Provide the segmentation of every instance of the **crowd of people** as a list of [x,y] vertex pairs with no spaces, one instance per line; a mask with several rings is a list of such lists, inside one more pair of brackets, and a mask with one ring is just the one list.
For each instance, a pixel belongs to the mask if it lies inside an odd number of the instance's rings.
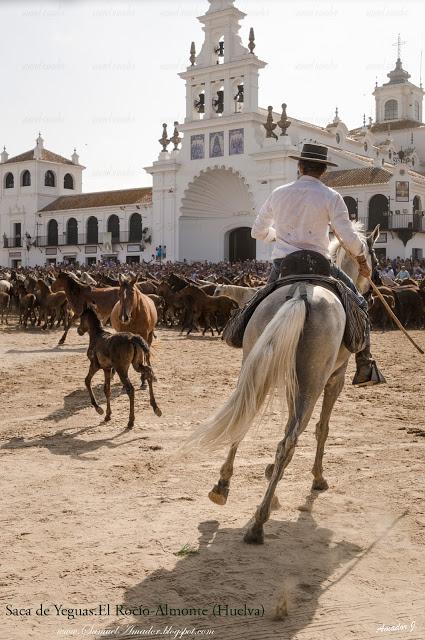
[[54,266],[40,266],[28,268],[22,267],[13,270],[19,273],[25,274],[29,272],[42,275],[54,269],[62,269],[73,272],[86,272],[90,274],[103,274],[113,276],[120,274],[139,274],[143,276],[151,275],[158,279],[162,279],[174,273],[197,280],[201,279],[214,281],[225,279],[232,281],[236,278],[250,275],[266,281],[272,265],[269,261],[250,260],[241,262],[231,262],[226,261],[215,263],[206,261],[192,262],[183,261],[179,262],[164,262],[154,261],[150,262],[112,263],[108,262],[89,265],[81,265],[77,262],[72,264],[60,263]]
[[425,279],[425,260],[411,259],[403,259],[398,256],[393,259],[388,258],[379,262],[378,269],[380,276],[395,281],[395,280],[402,281],[411,278],[418,281]]
[[[54,268],[61,268],[66,270],[110,275],[131,273],[143,275],[149,274],[159,279],[165,278],[173,272],[196,280],[200,279],[215,281],[223,279],[234,281],[235,277],[241,277],[250,275],[266,281],[270,273],[271,265],[269,261],[248,260],[239,262],[224,261],[215,263],[206,261],[190,262],[186,261],[176,262],[157,260],[147,262],[143,261],[139,263],[134,262],[128,263],[123,263],[107,261],[87,266],[76,263],[58,263]],[[400,281],[410,278],[420,281],[425,279],[425,260],[411,259],[404,259],[397,257],[380,260],[377,267],[378,272],[381,278]],[[43,274],[53,267],[38,266],[29,268],[21,267],[15,270],[19,273],[31,272]]]

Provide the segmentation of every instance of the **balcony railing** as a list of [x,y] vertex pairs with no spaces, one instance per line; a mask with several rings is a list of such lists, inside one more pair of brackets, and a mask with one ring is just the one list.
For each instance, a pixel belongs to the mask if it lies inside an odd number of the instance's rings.
[[3,247],[6,248],[18,248],[23,246],[23,242],[22,237],[11,237],[3,236]]
[[410,230],[414,232],[418,232],[425,231],[424,216],[420,213],[414,213],[410,214],[390,214],[388,217],[388,229],[397,231],[398,230]]
[[365,229],[369,231],[373,230],[379,221],[381,231],[401,231],[408,230],[414,232],[425,232],[425,217],[420,213],[412,213],[410,214],[392,214],[380,216],[359,219],[363,224]]
[[[85,234],[72,235],[72,234],[59,235],[57,239],[47,236],[37,236],[35,239],[35,246],[42,247],[89,245],[103,244],[103,236],[100,232],[98,239],[88,236]],[[119,236],[112,236],[112,245],[123,243],[132,243],[139,244],[143,242],[140,234],[137,235],[129,232],[121,232]]]

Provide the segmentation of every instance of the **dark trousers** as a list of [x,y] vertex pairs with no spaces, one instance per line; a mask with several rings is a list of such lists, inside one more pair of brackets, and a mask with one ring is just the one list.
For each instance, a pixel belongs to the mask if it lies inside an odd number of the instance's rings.
[[[351,278],[343,271],[333,264],[331,264],[331,274],[334,278],[338,279],[348,286],[357,296],[359,300],[359,305],[367,314],[368,310],[368,304],[364,297],[360,294]],[[280,275],[281,264],[284,258],[273,260],[272,268],[268,279],[268,283],[276,281]],[[357,359],[370,359],[370,324],[369,322],[366,332],[366,345],[363,351],[356,354]]]

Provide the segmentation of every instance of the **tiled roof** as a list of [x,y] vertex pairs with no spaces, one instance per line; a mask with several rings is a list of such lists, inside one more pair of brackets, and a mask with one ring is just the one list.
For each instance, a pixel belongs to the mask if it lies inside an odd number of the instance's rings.
[[58,211],[74,209],[83,209],[87,208],[139,204],[137,203],[150,204],[152,201],[152,187],[141,188],[96,192],[91,193],[61,196],[39,211]]
[[[43,148],[41,151],[41,158],[42,160],[71,165],[73,164],[71,160],[64,157],[60,155]],[[28,151],[14,157],[8,159],[4,164],[11,163],[22,162],[34,159],[34,148]]]
[[385,184],[389,182],[393,174],[388,170],[377,167],[366,167],[353,169],[330,171],[323,176],[322,181],[328,186],[334,188],[349,186],[357,186],[371,184]]

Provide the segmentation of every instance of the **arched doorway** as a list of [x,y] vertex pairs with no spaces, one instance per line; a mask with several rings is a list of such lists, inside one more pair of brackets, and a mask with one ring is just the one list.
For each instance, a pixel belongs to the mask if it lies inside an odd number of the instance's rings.
[[179,224],[179,259],[218,261],[225,259],[233,260],[255,258],[255,241],[250,239],[250,229],[255,219],[255,210],[253,198],[243,177],[237,172],[229,168],[216,166],[206,169],[196,176],[188,186],[181,201]]
[[57,246],[58,244],[58,224],[56,220],[55,219],[51,219],[48,223],[47,228],[47,242],[49,246]]
[[67,222],[66,232],[67,242],[68,245],[78,245],[78,221],[74,218],[70,218]]
[[136,212],[131,215],[129,222],[129,241],[138,243],[142,241],[142,216]]
[[368,230],[373,230],[379,223],[381,230],[388,230],[388,201],[387,197],[381,194],[376,194],[370,199],[369,204],[368,226]]
[[231,231],[228,236],[228,253],[230,262],[249,260],[255,259],[256,255],[256,243],[255,239],[251,237],[251,227],[239,227]]
[[109,218],[107,224],[107,231],[111,233],[111,240],[113,244],[120,242],[120,222],[118,217],[116,214],[112,214]]
[[90,216],[87,221],[87,236],[86,240],[88,244],[98,244],[98,221],[96,217]]

